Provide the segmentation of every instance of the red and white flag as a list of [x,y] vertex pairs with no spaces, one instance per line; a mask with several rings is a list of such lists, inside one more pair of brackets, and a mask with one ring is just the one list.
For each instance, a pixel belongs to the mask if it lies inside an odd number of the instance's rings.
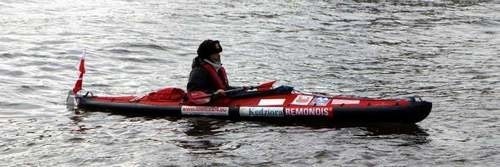
[[78,71],[79,69],[79,75],[78,79],[75,84],[73,90],[73,94],[75,94],[82,89],[83,76],[85,72],[85,64],[84,66],[86,52],[84,51],[80,58],[80,61],[78,66],[77,67]]

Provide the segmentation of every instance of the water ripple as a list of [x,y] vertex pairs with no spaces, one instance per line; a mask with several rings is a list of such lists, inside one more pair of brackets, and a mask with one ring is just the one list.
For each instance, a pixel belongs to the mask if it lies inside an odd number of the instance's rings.
[[[498,0],[417,0],[277,1],[146,1],[112,0],[108,1],[86,0],[69,3],[65,0],[15,1],[8,0],[0,2],[0,40],[0,128],[3,135],[0,139],[0,161],[8,166],[158,166],[164,165],[197,166],[339,166],[347,164],[358,166],[432,166],[439,165],[462,166],[495,166],[498,162],[498,131],[500,86],[499,35]],[[420,95],[434,103],[433,111],[427,119],[417,125],[408,126],[392,125],[370,127],[317,127],[273,123],[239,122],[200,118],[154,118],[128,117],[103,113],[73,113],[65,110],[64,98],[78,76],[75,68],[82,50],[87,50],[87,71],[84,81],[84,88],[98,94],[141,94],[167,85],[184,88],[189,74],[191,61],[201,40],[219,39],[224,47],[223,59],[232,85],[249,85],[259,81],[276,79],[299,90],[364,96],[401,97]]]

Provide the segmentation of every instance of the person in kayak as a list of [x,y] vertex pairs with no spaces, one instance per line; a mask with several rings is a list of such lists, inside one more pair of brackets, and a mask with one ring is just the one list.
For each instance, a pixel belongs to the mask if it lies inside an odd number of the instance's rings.
[[226,96],[224,91],[232,89],[236,89],[236,87],[229,86],[226,72],[221,62],[221,54],[220,54],[223,50],[221,46],[219,41],[209,39],[202,42],[199,46],[197,52],[197,57],[194,58],[192,64],[192,69],[190,73],[189,80],[187,84],[187,89],[188,93],[190,92],[201,91],[207,94],[211,94],[219,96]]

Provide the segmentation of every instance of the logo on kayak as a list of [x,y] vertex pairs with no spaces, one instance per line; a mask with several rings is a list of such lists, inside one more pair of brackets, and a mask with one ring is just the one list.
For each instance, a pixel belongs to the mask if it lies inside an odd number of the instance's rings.
[[282,117],[284,116],[283,111],[283,107],[240,107],[240,116],[245,117]]
[[182,105],[181,110],[182,115],[195,115],[214,116],[228,116],[229,114],[229,107],[222,107],[204,106],[183,106]]
[[309,105],[314,106],[327,106],[330,100],[329,98],[325,97],[315,97]]
[[294,105],[308,105],[314,97],[313,96],[303,95],[297,95],[296,97],[291,104]]
[[285,115],[290,116],[328,116],[331,111],[331,108],[327,107],[289,107],[285,108]]
[[348,104],[359,104],[360,102],[360,100],[344,99],[333,99],[331,103],[333,105]]
[[285,100],[286,99],[261,99],[258,104],[260,106],[278,105],[283,105],[283,104]]

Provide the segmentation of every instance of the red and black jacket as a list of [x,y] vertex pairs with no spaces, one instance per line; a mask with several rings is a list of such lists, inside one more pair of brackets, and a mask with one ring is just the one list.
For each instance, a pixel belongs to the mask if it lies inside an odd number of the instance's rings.
[[213,66],[205,62],[198,60],[194,61],[198,61],[193,67],[191,72],[187,86],[187,92],[198,91],[202,91],[208,94],[213,93],[219,89],[227,90],[231,88],[228,83],[227,75],[224,68],[222,67],[217,71]]

